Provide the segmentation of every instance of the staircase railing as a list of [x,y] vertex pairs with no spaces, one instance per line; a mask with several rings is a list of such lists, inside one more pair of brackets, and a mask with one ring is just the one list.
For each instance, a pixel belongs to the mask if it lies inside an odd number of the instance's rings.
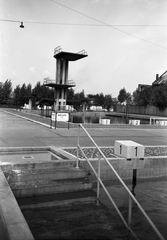
[[[121,219],[125,226],[130,232],[133,236],[137,238],[137,237],[131,228],[132,216],[132,200],[134,201],[143,215],[159,238],[161,240],[165,240],[164,238],[144,210],[137,200],[126,185],[122,179],[118,174],[114,168],[105,156],[104,154],[90,135],[87,131],[83,126],[82,124],[79,124],[78,130],[77,145],[77,162],[76,167],[79,168],[79,151],[81,151],[81,152],[84,157],[97,178],[97,203],[99,203],[100,191],[100,184],[107,195]],[[129,198],[128,209],[128,221],[127,223],[125,219],[121,213],[115,202],[111,196],[107,189],[103,183],[100,177],[100,168],[101,156],[102,156],[114,174],[128,194]],[[80,129],[82,129],[86,134],[94,145],[98,151],[98,160],[99,158],[98,165],[98,169],[96,173],[96,171],[82,149],[80,145]]]

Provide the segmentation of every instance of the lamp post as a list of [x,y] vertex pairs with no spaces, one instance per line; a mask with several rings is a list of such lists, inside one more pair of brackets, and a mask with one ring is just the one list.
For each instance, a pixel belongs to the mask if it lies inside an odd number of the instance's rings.
[[23,28],[24,28],[23,22],[22,21],[20,26],[18,27]]

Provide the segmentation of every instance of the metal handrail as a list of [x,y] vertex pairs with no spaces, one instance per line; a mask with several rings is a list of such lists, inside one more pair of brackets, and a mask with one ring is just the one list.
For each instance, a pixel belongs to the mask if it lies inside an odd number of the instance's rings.
[[56,83],[55,80],[53,80],[48,77],[46,78],[44,78],[43,83],[44,84]]
[[54,51],[54,55],[56,55],[61,52],[62,52],[62,48],[59,46],[55,48]]
[[[153,229],[159,238],[161,240],[165,240],[159,231],[151,220],[146,213],[142,207],[134,196],[128,188],[124,182],[113,167],[105,156],[104,154],[98,146],[90,135],[83,126],[82,124],[79,124],[78,132],[77,147],[77,164],[76,166],[78,169],[79,165],[79,150],[80,150],[87,161],[89,165],[94,173],[98,181],[106,193],[116,210],[123,222],[126,228],[135,236],[134,232],[131,230],[130,226],[131,222],[132,206],[132,200],[134,201],[142,213]],[[114,201],[110,195],[106,188],[102,182],[100,178],[100,172],[98,169],[98,175],[89,160],[82,149],[79,144],[80,132],[80,126],[86,134],[95,146],[98,151],[107,163],[122,185],[127,192],[129,196],[129,209],[128,214],[129,212],[128,219],[128,224],[119,210]],[[99,193],[99,189],[97,189],[98,195]],[[99,162],[100,164],[100,159],[99,157]],[[99,164],[98,168],[101,165]]]
[[[44,86],[46,84],[53,84],[51,83],[56,84],[56,80],[51,79],[48,77],[46,78],[44,78],[43,82]],[[73,80],[68,80],[66,84],[60,83],[58,84],[61,85],[68,85],[72,86],[76,84],[75,83]]]
[[87,53],[84,49],[78,52],[76,53],[78,54],[87,55]]
[[67,85],[75,85],[75,82],[72,80],[68,80],[67,83]]

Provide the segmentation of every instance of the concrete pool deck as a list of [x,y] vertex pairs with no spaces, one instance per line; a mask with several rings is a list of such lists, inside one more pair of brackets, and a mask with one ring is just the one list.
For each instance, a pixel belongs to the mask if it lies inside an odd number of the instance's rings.
[[[29,169],[36,169],[37,172],[40,167],[45,168],[51,168],[57,164],[63,166],[64,164],[75,165],[76,163],[76,149],[72,148],[58,148],[51,146],[53,147],[36,147],[28,148],[30,147],[10,148],[0,148],[0,156],[1,162],[0,164],[3,171],[7,171],[17,169],[17,170],[22,169],[25,171]],[[20,208],[16,201],[15,197],[1,169],[0,170],[0,182],[1,202],[1,229],[3,230],[1,234],[5,235],[4,239],[16,240],[30,240],[34,239],[25,219],[21,212]],[[150,177],[160,177],[160,168],[162,176],[167,176],[167,156],[151,156],[143,160],[138,161],[137,166],[135,162],[135,166],[138,170],[138,176],[141,177],[143,172],[148,177],[148,169],[150,172]],[[119,174],[124,179],[131,179],[132,175],[133,163],[126,160],[122,158],[117,157],[111,158],[109,151],[107,151],[106,155],[110,156],[109,160],[112,164]],[[103,160],[101,166],[102,169],[101,176],[103,180],[109,181],[114,178],[114,174],[111,171],[107,166]],[[80,167],[87,170],[90,174],[91,171],[87,163],[80,157]],[[51,159],[50,156],[53,152],[59,154],[64,155],[64,159]],[[96,155],[92,158],[91,163],[97,171],[98,161]],[[89,177],[92,182],[96,182],[95,176],[91,173]],[[90,157],[91,148],[84,148],[87,152],[88,157]],[[26,155],[29,156],[33,156],[33,158],[21,158]],[[155,150],[155,146],[151,147]],[[19,234],[17,229],[20,229]],[[156,168],[159,171],[155,171]]]
[[[2,111],[0,108],[0,118],[1,122],[0,127],[1,136],[4,136],[0,140],[0,147],[24,147],[45,146],[68,147],[76,147],[77,144],[78,124],[72,124],[72,126],[75,125],[75,128],[68,129],[66,123],[56,129],[50,129],[50,119],[38,116],[23,112],[19,112],[12,110]],[[89,129],[88,130],[90,134],[99,146],[113,146],[115,140],[131,140],[139,143],[145,145],[150,145],[154,146],[159,145],[167,145],[167,126],[144,125],[134,126],[136,125],[116,124],[112,124],[108,126],[96,124],[87,124],[83,126]],[[82,131],[80,131],[81,140],[81,144],[86,147],[92,145],[88,139]]]
[[[33,240],[34,238],[24,217],[21,212],[20,208],[3,173],[0,168],[0,185],[1,199],[0,203],[1,207],[1,217],[0,222],[2,239],[6,240],[23,240],[21,239],[29,240]],[[0,151],[4,153],[1,157],[2,157],[1,167],[3,170],[16,169],[31,169],[36,169],[37,172],[40,165],[44,168],[49,168],[58,164],[63,164],[67,163],[74,165],[76,162],[76,156],[71,154],[66,154],[66,157],[68,157],[68,160],[58,160],[44,159],[38,158],[43,155],[41,153],[36,155],[34,150],[34,154],[32,149],[37,150],[42,152],[42,148],[32,148],[29,152],[27,148],[19,148],[19,150],[16,148],[3,148],[4,152]],[[146,161],[141,161],[138,167],[139,167],[138,171],[144,172],[142,167],[145,167],[145,171],[148,172],[148,169],[151,167],[162,169],[163,176],[167,174],[167,161],[166,155],[160,158],[154,157],[147,158]],[[119,173],[122,177],[127,178],[132,178],[132,163],[123,159],[117,158],[110,159],[110,161],[114,167]],[[102,170],[101,175],[102,179],[107,180],[113,179],[113,175],[110,169],[109,170],[103,160],[101,164]],[[24,152],[32,155],[38,157],[31,159],[23,159],[19,156],[25,155]],[[85,160],[80,159],[80,166],[90,172]],[[95,169],[97,170],[98,161],[97,158],[91,159],[91,161]],[[159,176],[159,170],[156,172],[152,170],[152,177],[156,177]],[[101,211],[101,216],[106,214],[102,207],[97,211]],[[90,176],[91,181],[96,182],[95,178],[92,173]],[[51,148],[43,148],[45,157],[46,150],[52,149]],[[80,205],[80,209],[84,208],[84,205]],[[60,149],[54,148],[57,153]],[[61,149],[61,153],[65,154],[65,152]],[[38,206],[45,206],[43,203]],[[11,150],[13,150],[14,155],[12,155]],[[127,171],[127,176],[125,176],[125,171]],[[7,162],[6,157],[9,157]],[[20,151],[20,154],[15,154],[19,152]],[[90,210],[92,208],[90,204]],[[109,233],[104,233],[109,235]],[[71,209],[70,207],[67,209]]]
[[[45,167],[58,161],[62,163],[68,161],[74,164],[76,161],[76,156],[63,150],[63,149],[71,147],[76,147],[77,141],[77,129],[50,129],[47,123],[48,119],[41,118],[41,123],[35,120],[29,121],[28,117],[23,118],[19,118],[15,115],[10,115],[6,112],[0,112],[1,123],[0,128],[3,137],[0,140],[1,147],[0,150],[1,156],[0,154],[2,168],[9,168],[15,166],[27,165],[36,166],[43,164]],[[29,240],[34,239],[24,218],[2,171],[1,170],[0,178],[1,186],[0,190],[1,194],[1,222],[3,231],[0,233],[5,235],[4,239],[17,240],[23,240],[21,239]],[[152,127],[147,129],[123,129],[118,126],[111,134],[107,129],[90,129],[90,131],[97,140],[98,144],[103,147],[110,148],[115,139],[133,139],[134,141],[139,140],[139,142],[145,145],[149,143],[154,149],[157,145],[166,147],[167,139],[167,130],[165,127],[155,128]],[[23,151],[23,157],[26,150],[30,156],[34,149],[40,151],[50,151],[50,147],[59,153],[66,156],[69,160],[52,160],[48,159],[24,158],[20,157],[17,153]],[[166,155],[160,157],[156,156],[150,157],[148,163],[152,158],[154,167],[158,162],[162,162],[161,168],[166,170]],[[90,146],[90,145],[82,132],[81,137],[82,146]],[[113,160],[117,166],[125,161],[117,158],[117,162]],[[97,160],[93,160],[95,167],[97,166]],[[112,176],[107,173],[106,177],[110,178]],[[140,163],[148,166],[150,166],[145,162]],[[85,163],[81,161],[83,168]],[[7,154],[9,158],[6,158]],[[18,228],[20,229],[18,233]]]

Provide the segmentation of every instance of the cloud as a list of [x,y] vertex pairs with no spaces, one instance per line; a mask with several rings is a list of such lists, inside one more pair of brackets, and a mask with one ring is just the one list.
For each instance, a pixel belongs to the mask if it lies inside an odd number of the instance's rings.
[[118,2],[120,3],[120,5],[130,4],[136,1],[137,0],[124,0],[122,2]]
[[15,71],[11,71],[12,75],[16,76],[17,75]]
[[35,72],[34,68],[32,67],[30,67],[29,70],[31,72]]
[[52,74],[47,70],[46,70],[42,73],[46,76],[50,76]]
[[32,74],[38,77],[41,77],[40,74],[39,75],[37,71],[36,73],[36,69],[35,71],[34,67],[30,67],[29,70],[30,74]]
[[92,0],[92,4],[97,4],[101,2],[103,4],[109,4],[110,0]]
[[166,0],[159,1],[155,0],[149,1],[151,0],[144,0],[143,3],[144,5],[145,3],[145,7],[150,10],[154,9],[158,9],[157,8],[162,6],[163,2],[164,4]]
[[95,4],[101,1],[102,0],[92,0],[92,3]]

